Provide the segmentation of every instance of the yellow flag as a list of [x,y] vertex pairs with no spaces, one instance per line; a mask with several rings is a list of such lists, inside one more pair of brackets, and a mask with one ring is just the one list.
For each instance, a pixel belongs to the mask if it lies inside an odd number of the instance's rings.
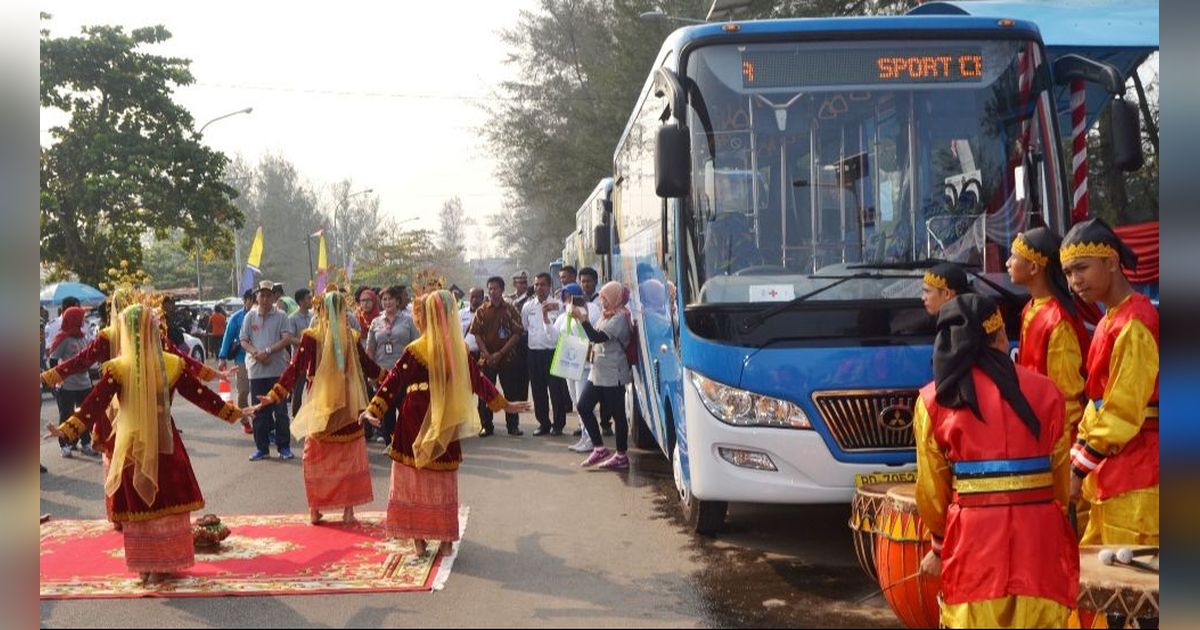
[[317,268],[319,270],[327,270],[328,268],[326,240],[324,234],[322,233],[319,240],[319,248]]
[[261,272],[260,266],[263,247],[263,234],[262,227],[258,226],[255,236],[250,249],[247,264],[248,267],[253,269],[257,272]]

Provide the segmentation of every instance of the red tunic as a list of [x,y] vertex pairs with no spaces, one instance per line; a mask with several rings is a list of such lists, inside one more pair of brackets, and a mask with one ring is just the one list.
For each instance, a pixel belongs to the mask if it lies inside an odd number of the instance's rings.
[[[1056,299],[1050,299],[1046,304],[1037,310],[1027,327],[1023,329],[1017,363],[1043,375],[1048,374],[1047,361],[1051,334],[1060,323],[1065,321],[1069,324],[1079,344],[1082,356],[1088,356],[1089,336],[1081,319],[1071,316]],[[1030,300],[1025,306],[1022,312],[1022,322],[1034,304],[1034,300]],[[1085,374],[1081,365],[1080,374]]]
[[[315,374],[320,353],[320,345],[314,334],[309,328],[303,332],[301,342],[290,363],[267,396],[274,402],[286,399],[294,387],[300,373],[305,373],[307,387],[311,387]],[[363,427],[355,421],[331,433],[313,434],[319,441],[349,441],[363,436]],[[382,373],[382,369],[366,355],[356,331],[350,330],[354,340],[354,347],[363,374],[369,379],[376,379]],[[355,418],[363,410],[354,410]]]
[[[136,492],[133,485],[133,467],[127,467],[123,473],[121,483],[115,494],[108,498],[112,511],[112,521],[146,521],[169,515],[190,512],[204,507],[204,500],[192,469],[186,450],[172,419],[171,423],[174,445],[173,454],[160,454],[158,476],[159,491],[152,504],[147,505]],[[112,360],[103,365],[101,378],[76,413],[59,426],[72,440],[83,431],[94,427],[97,443],[109,443],[115,431],[106,411],[109,403],[122,389],[120,372]],[[240,417],[240,409],[223,401],[219,395],[206,387],[193,374],[183,369],[181,358],[164,354],[172,397],[177,392],[203,410],[231,424]]]
[[[62,382],[65,377],[85,371],[93,364],[105,362],[112,358],[109,337],[115,332],[111,326],[100,330],[96,337],[85,348],[72,358],[62,362],[42,374],[43,381],[52,386]],[[207,381],[217,376],[217,372],[194,358],[174,345],[164,334],[161,339],[164,350],[184,360],[187,371],[203,381]]]
[[[1040,436],[1035,438],[1003,399],[997,386],[978,368],[971,370],[983,422],[967,408],[951,409],[938,406],[933,383],[920,390],[920,402],[928,411],[928,428],[939,457],[954,468],[953,491],[946,485],[951,476],[947,469],[921,471],[919,475],[944,477],[934,492],[919,479],[918,508],[934,536],[942,536],[942,595],[947,604],[974,602],[1009,596],[1026,596],[1050,599],[1070,608],[1075,606],[1078,588],[1078,549],[1064,510],[1068,477],[1067,456],[1069,439],[1063,432],[1064,405],[1061,394],[1048,378],[1017,365],[1020,387],[1040,421]],[[967,506],[963,494],[974,491],[968,482],[997,488],[1026,479],[1017,487],[1040,487],[1045,498],[1027,503],[997,501],[997,505]],[[968,479],[958,472],[990,460],[1027,461],[1044,457],[1046,472],[1017,475],[994,474]],[[987,492],[970,496],[975,500],[1019,493]],[[1040,475],[1039,483],[1029,480]]]
[[1086,396],[1084,392],[1085,364],[1089,346],[1089,335],[1081,319],[1070,314],[1056,298],[1031,299],[1023,308],[1020,345],[1016,363],[1052,379],[1067,399],[1065,403],[1066,408],[1065,429],[1074,437],[1086,403]]
[[[429,406],[428,373],[427,367],[410,351],[406,350],[382,382],[368,409],[374,417],[382,417],[402,391],[406,393],[397,416],[397,422],[388,453],[393,460],[412,467],[415,461],[412,446],[419,432]],[[467,363],[470,371],[473,391],[494,411],[502,409],[508,402],[482,374],[468,355]],[[447,451],[426,467],[433,470],[456,470],[462,460],[461,444],[456,440],[448,444]],[[464,344],[463,353],[469,352]]]
[[[1158,365],[1124,365],[1120,378],[1114,373],[1121,362],[1130,363],[1129,359],[1114,352],[1119,338],[1138,324],[1153,337],[1153,350],[1157,350],[1159,334],[1158,312],[1146,296],[1134,293],[1122,303],[1109,309],[1098,325],[1088,353],[1086,391],[1087,397],[1092,401],[1080,430],[1081,441],[1089,447],[1085,457],[1096,464],[1091,472],[1095,478],[1097,498],[1103,500],[1128,491],[1156,486],[1159,482],[1158,384]],[[1145,392],[1136,400],[1128,400],[1134,391]],[[1154,377],[1152,386],[1148,379],[1152,373]],[[1137,341],[1127,346],[1132,350]],[[1114,404],[1100,403],[1106,400]]]

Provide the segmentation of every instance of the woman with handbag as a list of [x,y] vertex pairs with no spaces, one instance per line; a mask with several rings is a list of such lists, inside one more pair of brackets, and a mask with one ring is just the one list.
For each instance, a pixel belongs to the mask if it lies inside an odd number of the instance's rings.
[[[587,467],[599,464],[599,468],[610,470],[628,469],[627,447],[628,427],[624,403],[624,386],[632,381],[632,375],[625,349],[632,336],[631,316],[626,306],[629,299],[629,290],[616,281],[605,284],[600,291],[602,315],[595,327],[589,320],[587,310],[582,307],[574,307],[571,312],[573,318],[580,322],[590,342],[594,344],[592,367],[580,394],[577,409],[593,447],[590,455],[580,466]],[[595,414],[595,407],[603,400],[612,411],[615,424],[616,453],[604,447],[602,434]]]

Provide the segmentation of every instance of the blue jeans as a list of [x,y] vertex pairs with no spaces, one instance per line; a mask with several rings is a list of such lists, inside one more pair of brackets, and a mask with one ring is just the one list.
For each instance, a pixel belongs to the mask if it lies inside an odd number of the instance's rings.
[[[281,452],[285,450],[290,450],[290,429],[286,401],[281,401],[276,404],[265,406],[255,413],[253,420],[253,431],[256,448],[263,453],[269,453],[270,432],[274,431],[277,449]],[[259,401],[259,397],[268,394],[276,382],[277,378],[250,379],[250,389],[255,402]]]

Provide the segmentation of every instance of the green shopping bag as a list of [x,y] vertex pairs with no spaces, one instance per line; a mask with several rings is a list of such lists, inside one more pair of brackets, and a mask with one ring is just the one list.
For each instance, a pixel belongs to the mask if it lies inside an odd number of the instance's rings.
[[559,335],[550,367],[550,375],[570,380],[581,380],[586,366],[589,344],[585,339],[575,335],[573,331],[573,319],[568,316],[566,333]]

